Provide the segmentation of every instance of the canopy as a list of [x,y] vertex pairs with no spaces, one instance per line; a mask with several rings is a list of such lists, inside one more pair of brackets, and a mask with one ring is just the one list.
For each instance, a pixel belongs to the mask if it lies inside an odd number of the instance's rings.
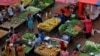
[[100,0],[79,0],[79,2],[85,3],[92,4],[100,5]]
[[1,5],[5,6],[14,4],[20,1],[21,0],[0,0],[0,5]]

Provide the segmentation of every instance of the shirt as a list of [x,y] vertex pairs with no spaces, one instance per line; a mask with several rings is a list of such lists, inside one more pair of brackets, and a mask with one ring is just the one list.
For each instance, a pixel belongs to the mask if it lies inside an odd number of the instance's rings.
[[92,21],[88,19],[83,20],[84,23],[86,28],[86,33],[90,33],[92,30]]
[[13,12],[13,10],[10,6],[8,9],[8,13],[11,17],[14,13]]
[[45,35],[41,33],[39,33],[39,38],[42,40],[40,41],[44,41]]
[[41,39],[39,38],[35,38],[34,42],[33,40],[32,43],[32,47],[33,45],[36,49],[41,43]]
[[22,13],[25,9],[24,8],[24,4],[21,4],[19,7]]
[[3,16],[0,12],[0,21],[3,21]]
[[60,56],[69,56],[69,52],[67,51],[61,51],[61,52]]

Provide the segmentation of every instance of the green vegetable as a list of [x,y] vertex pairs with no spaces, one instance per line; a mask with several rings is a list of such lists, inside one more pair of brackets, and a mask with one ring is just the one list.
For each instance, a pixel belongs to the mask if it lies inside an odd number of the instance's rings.
[[33,6],[39,5],[37,4],[39,3],[38,0],[33,0],[31,4]]
[[85,51],[90,52],[99,52],[100,50],[100,44],[97,44],[91,41],[86,41],[85,46]]
[[26,45],[24,49],[25,53],[28,53],[31,49],[32,48]]
[[78,20],[76,20],[74,19],[70,21],[70,23],[73,27],[74,26],[80,21]]
[[26,39],[35,39],[35,35],[31,33],[27,33],[22,36],[22,37]]
[[26,11],[34,13],[36,13],[42,9],[40,9],[32,6],[28,6],[26,9]]
[[67,28],[67,24],[62,24],[59,28],[59,30],[60,32],[64,32]]
[[89,56],[89,55],[84,53],[80,53],[79,56]]
[[72,28],[68,29],[66,29],[65,32],[69,34],[74,36],[78,34],[79,32],[75,30]]

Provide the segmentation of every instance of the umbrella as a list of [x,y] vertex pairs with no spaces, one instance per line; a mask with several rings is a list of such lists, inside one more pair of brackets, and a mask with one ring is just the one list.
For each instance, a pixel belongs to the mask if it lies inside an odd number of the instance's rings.
[[0,5],[5,6],[14,4],[20,2],[20,0],[0,0]]
[[79,2],[85,3],[92,4],[100,5],[100,0],[79,0]]

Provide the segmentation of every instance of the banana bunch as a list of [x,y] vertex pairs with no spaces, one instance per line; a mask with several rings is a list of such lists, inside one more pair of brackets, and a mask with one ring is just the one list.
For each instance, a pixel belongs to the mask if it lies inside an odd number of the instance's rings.
[[[31,0],[22,0],[20,1],[24,1],[23,2],[25,6],[31,3],[33,1]],[[20,4],[20,2],[15,4],[12,6],[18,7]]]
[[62,21],[59,19],[54,17],[52,18],[47,20],[42,23],[38,24],[38,26],[37,27],[43,30],[50,31],[60,23]]

